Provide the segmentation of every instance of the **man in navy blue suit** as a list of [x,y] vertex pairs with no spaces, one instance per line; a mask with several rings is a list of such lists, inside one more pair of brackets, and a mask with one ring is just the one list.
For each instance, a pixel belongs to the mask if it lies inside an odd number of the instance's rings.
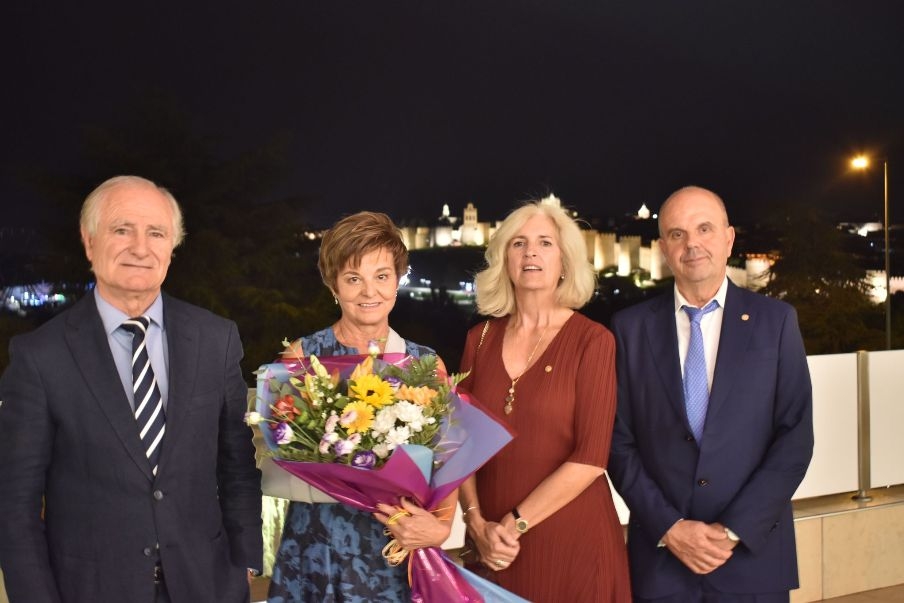
[[[675,278],[675,290],[617,313],[612,324],[617,343],[618,407],[608,471],[630,510],[628,542],[634,600],[666,603],[711,602],[754,603],[789,601],[789,590],[798,587],[795,537],[790,499],[806,473],[813,447],[812,394],[806,356],[795,312],[788,304],[736,287],[725,274],[735,237],[723,201],[711,191],[688,186],[673,193],[662,206],[659,217],[660,247]],[[702,405],[684,387],[695,380],[701,383]],[[700,313],[698,330],[689,317]]]
[[181,210],[169,192],[142,178],[124,175],[104,182],[85,199],[81,219],[82,241],[96,279],[96,287],[72,307],[33,332],[12,339],[9,365],[0,382],[0,559],[10,603],[163,603],[174,602],[239,603],[250,600],[248,572],[262,566],[260,471],[256,470],[251,430],[244,423],[247,389],[240,367],[242,348],[235,323],[160,292],[173,251],[183,237]]

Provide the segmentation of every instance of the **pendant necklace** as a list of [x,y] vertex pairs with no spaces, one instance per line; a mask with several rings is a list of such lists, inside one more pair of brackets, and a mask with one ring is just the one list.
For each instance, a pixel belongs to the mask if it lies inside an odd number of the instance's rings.
[[508,394],[505,399],[505,404],[503,409],[506,415],[512,414],[513,408],[513,403],[515,399],[515,387],[520,378],[524,375],[531,365],[531,362],[548,328],[548,324],[544,329],[536,343],[527,360],[524,370],[516,377],[512,381],[508,390]]

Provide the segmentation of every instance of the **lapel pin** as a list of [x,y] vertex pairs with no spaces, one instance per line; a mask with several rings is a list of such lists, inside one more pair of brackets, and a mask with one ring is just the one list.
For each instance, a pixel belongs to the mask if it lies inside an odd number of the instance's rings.
[[750,317],[748,313],[747,315],[746,313],[741,315],[741,320],[744,321],[748,321]]
[[552,366],[550,365],[546,365],[545,370],[546,373],[550,373],[552,370]]

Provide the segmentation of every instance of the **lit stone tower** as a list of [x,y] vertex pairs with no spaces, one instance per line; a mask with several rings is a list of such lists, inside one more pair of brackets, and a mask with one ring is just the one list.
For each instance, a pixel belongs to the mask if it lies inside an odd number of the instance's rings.
[[461,244],[471,246],[480,246],[485,244],[487,237],[486,228],[481,225],[478,221],[478,212],[474,204],[469,202],[465,208],[463,214],[463,222],[461,228]]

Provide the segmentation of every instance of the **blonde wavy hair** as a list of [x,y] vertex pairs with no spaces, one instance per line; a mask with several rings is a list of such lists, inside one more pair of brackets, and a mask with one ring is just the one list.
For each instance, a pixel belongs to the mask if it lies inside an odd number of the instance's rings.
[[529,219],[538,215],[548,216],[555,224],[562,256],[564,278],[560,280],[557,289],[556,300],[562,306],[577,309],[585,305],[592,297],[596,284],[596,272],[588,259],[584,238],[578,225],[566,211],[557,206],[531,200],[510,213],[501,224],[490,239],[485,255],[486,267],[475,276],[477,310],[481,315],[498,317],[508,315],[515,310],[516,302],[513,284],[508,276],[506,264],[506,250],[511,240]]

